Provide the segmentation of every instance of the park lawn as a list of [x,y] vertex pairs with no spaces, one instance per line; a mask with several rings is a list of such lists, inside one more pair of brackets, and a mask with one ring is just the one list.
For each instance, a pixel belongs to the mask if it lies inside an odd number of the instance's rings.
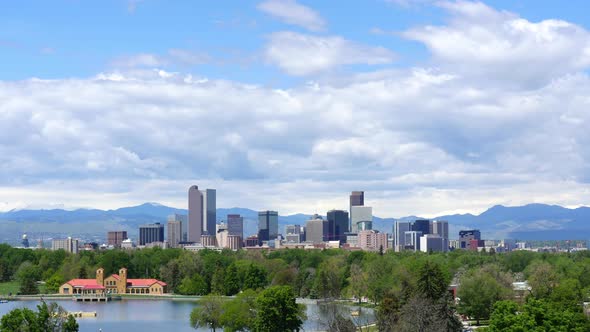
[[8,282],[4,282],[0,283],[0,295],[7,295],[11,292],[14,296],[19,290],[20,286],[18,282],[16,281],[10,281]]

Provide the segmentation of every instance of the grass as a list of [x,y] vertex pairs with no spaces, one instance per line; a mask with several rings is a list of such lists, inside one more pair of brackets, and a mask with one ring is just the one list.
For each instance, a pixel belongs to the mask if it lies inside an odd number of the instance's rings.
[[16,281],[11,281],[9,282],[4,282],[0,283],[0,295],[6,296],[11,292],[14,296],[19,290],[20,286],[18,282]]

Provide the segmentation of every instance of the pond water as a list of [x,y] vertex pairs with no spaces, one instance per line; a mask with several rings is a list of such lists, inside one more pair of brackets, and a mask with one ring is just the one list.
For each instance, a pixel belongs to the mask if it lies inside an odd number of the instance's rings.
[[[78,311],[97,312],[97,318],[78,318],[80,331],[125,332],[134,331],[139,332],[184,331],[197,331],[189,326],[189,316],[196,303],[189,301],[159,300],[138,300],[134,299],[101,303],[77,302],[66,300],[55,301],[68,311]],[[331,315],[327,305],[307,304],[306,311],[308,318],[305,322],[303,327],[305,331],[316,331],[327,330],[326,325]],[[0,317],[15,308],[26,307],[36,310],[37,301],[14,301],[0,304]],[[374,319],[373,310],[363,308],[358,317],[352,317],[355,322],[363,324],[373,323]],[[350,317],[351,312],[359,309],[345,305],[337,305],[337,310],[344,316]],[[199,329],[198,331],[207,331],[207,329]]]

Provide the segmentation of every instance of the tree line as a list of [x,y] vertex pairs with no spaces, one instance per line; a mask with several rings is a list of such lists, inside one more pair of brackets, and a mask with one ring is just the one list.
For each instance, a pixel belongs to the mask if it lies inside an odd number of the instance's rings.
[[[210,251],[189,252],[178,249],[161,249],[85,251],[75,255],[61,251],[16,249],[6,245],[0,245],[0,281],[19,280],[22,294],[38,292],[35,281],[45,281],[47,292],[57,292],[60,285],[71,278],[93,278],[97,267],[104,267],[106,275],[117,272],[120,267],[126,267],[131,278],[156,278],[167,282],[169,292],[188,295],[214,295],[229,296],[243,293],[249,290],[262,290],[274,286],[288,286],[295,297],[312,298],[365,300],[376,306],[380,331],[450,331],[459,329],[457,318],[461,315],[478,323],[489,324],[490,331],[511,331],[500,322],[515,321],[510,327],[523,326],[540,326],[540,331],[548,330],[548,326],[558,326],[557,330],[575,331],[578,326],[584,331],[590,330],[582,305],[590,297],[590,252],[562,253],[540,253],[521,251],[499,254],[457,250],[449,253],[433,253],[393,252],[377,253],[336,249],[324,250],[287,249],[268,252],[252,251]],[[512,284],[518,281],[527,281],[529,288],[515,291]],[[458,300],[452,298],[449,287],[455,284]],[[560,324],[552,315],[559,312],[565,315]],[[538,306],[543,308],[542,314],[531,309]],[[418,321],[425,326],[414,326]]]

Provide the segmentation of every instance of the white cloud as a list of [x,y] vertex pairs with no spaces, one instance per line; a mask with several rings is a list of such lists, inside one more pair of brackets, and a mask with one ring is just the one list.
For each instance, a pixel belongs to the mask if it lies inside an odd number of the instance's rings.
[[258,9],[288,24],[296,25],[312,31],[319,31],[325,29],[325,22],[317,12],[310,8],[300,4],[294,0],[268,0],[258,4]]
[[554,77],[581,70],[590,66],[590,33],[581,27],[565,21],[550,19],[537,22],[531,22],[513,13],[497,10],[479,2],[458,1],[437,3],[452,15],[448,25],[419,27],[406,31],[403,35],[407,38],[423,42],[433,54],[435,63],[462,74],[489,80],[501,80],[506,84],[542,86]]
[[385,48],[368,46],[356,43],[337,36],[322,37],[284,31],[273,33],[265,49],[266,57],[271,63],[275,64],[289,74],[293,75],[302,76],[328,70],[341,65],[361,64],[374,65],[392,63],[395,54]]

